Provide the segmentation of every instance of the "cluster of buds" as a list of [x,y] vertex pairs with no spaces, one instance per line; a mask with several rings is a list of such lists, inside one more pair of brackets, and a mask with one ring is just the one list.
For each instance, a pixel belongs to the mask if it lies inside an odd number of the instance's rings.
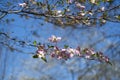
[[[82,58],[93,60],[97,60],[101,62],[105,62],[111,64],[109,59],[106,55],[105,57],[102,52],[95,52],[93,49],[89,48],[85,48],[83,49],[78,46],[78,47],[74,49],[75,48],[70,48],[70,47],[65,45],[64,48],[60,48],[56,45],[46,45],[48,46],[42,45],[38,45],[37,48],[38,48],[35,55],[32,57],[36,58],[40,58],[46,62],[47,62],[46,55],[48,55],[52,57],[53,58],[60,59],[58,60],[62,59],[67,60],[76,56]],[[54,36],[51,36],[48,40],[53,43],[56,43],[60,41],[61,39],[61,37],[57,37],[53,35]]]
[[36,54],[32,57],[36,58],[40,58],[46,62],[47,61],[45,55],[46,57],[47,50],[46,50],[44,45],[40,45],[36,48],[38,48],[36,52],[38,54]]
[[66,60],[71,58],[75,56],[75,55],[78,56],[80,55],[80,51],[76,49],[69,48],[65,48],[61,49],[55,46],[53,49],[53,50],[50,55],[51,55],[52,58],[63,59],[65,59]]

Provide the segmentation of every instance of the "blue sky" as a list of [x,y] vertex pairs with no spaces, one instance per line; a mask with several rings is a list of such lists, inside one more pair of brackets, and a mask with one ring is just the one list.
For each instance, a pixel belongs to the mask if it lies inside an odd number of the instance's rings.
[[[49,76],[51,76],[56,80],[72,80],[71,71],[72,70],[74,74],[74,80],[77,80],[77,76],[83,73],[81,72],[77,72],[83,70],[84,73],[85,69],[90,67],[93,65],[89,65],[89,66],[85,63],[89,63],[94,65],[101,64],[98,62],[94,61],[90,61],[82,59],[77,59],[79,58],[72,59],[65,62],[55,60],[55,59],[48,58],[48,63],[44,63],[41,59],[33,59],[31,54],[28,53],[35,53],[36,49],[36,48],[28,46],[21,46],[18,44],[14,43],[11,41],[6,39],[6,38],[2,36],[0,37],[1,41],[7,40],[6,41],[6,43],[8,43],[15,48],[19,49],[25,52],[21,53],[23,52],[13,51],[11,51],[6,47],[2,45],[0,45],[2,48],[2,52],[1,50],[2,57],[0,57],[1,63],[4,63],[4,59],[7,58],[6,63],[6,67],[2,64],[0,65],[2,68],[0,69],[6,69],[5,72],[5,78],[4,80],[29,80],[33,78],[36,80],[41,80],[39,79],[43,77],[46,78]],[[61,46],[61,48],[64,44],[68,44],[72,47],[75,48],[76,46],[80,46],[84,48],[84,47],[88,47],[92,44],[102,39],[106,36],[120,34],[120,23],[115,23],[107,22],[107,24],[101,27],[92,28],[82,29],[74,29],[70,27],[64,28],[54,25],[50,23],[45,22],[41,20],[29,19],[27,20],[16,15],[10,14],[5,17],[6,19],[9,18],[13,18],[16,20],[15,21],[8,24],[0,23],[0,31],[2,31],[6,33],[13,38],[17,38],[16,39],[25,41],[30,44],[35,40],[38,42],[45,43],[49,43],[47,39],[52,35],[60,36],[64,39],[60,42],[59,46]],[[120,40],[120,36],[114,36],[116,37],[112,37],[106,38],[100,42],[93,46],[93,47],[96,51],[100,51],[104,52],[105,55],[110,56],[111,60],[115,60],[116,63],[113,70],[115,72],[118,70],[120,65],[116,59],[117,58],[118,58],[118,61],[120,57],[120,53],[116,53],[115,51],[119,51],[119,47],[112,50],[108,48],[110,47],[108,46],[113,45],[113,48],[116,47],[116,44],[119,44]],[[97,70],[93,69],[92,70],[88,72],[88,74],[91,73],[90,75],[95,74],[97,74]],[[112,54],[115,54],[119,57],[112,57]],[[115,75],[115,78],[110,80],[117,80]],[[42,22],[45,25],[41,25]],[[3,70],[0,71],[0,72],[1,73]],[[33,34],[34,32],[34,36]]]

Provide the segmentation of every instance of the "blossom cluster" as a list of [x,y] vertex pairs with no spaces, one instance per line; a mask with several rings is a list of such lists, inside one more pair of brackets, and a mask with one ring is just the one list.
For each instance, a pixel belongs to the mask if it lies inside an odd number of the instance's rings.
[[[58,60],[62,59],[67,60],[76,56],[77,57],[88,59],[93,60],[97,60],[101,62],[105,62],[111,64],[109,59],[106,55],[105,57],[102,52],[95,52],[93,49],[89,48],[85,48],[83,49],[78,46],[78,47],[74,49],[75,48],[70,48],[69,46],[65,45],[64,48],[60,48],[56,45],[47,45],[47,47],[44,43],[44,45],[42,44],[40,45],[38,45],[37,48],[38,48],[35,55],[32,57],[36,58],[40,58],[46,62],[47,62],[46,55],[48,55],[52,57],[53,58],[60,59]],[[54,36],[52,36],[49,38],[48,39],[50,42],[55,43],[59,42],[61,39],[61,37],[57,37],[53,35]]]

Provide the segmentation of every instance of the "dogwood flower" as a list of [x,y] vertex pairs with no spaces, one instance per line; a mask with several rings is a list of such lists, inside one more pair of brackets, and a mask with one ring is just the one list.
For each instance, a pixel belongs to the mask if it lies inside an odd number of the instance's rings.
[[48,39],[49,41],[55,43],[60,41],[61,39],[61,37],[57,37],[54,35],[53,35],[49,38]]
[[102,23],[106,23],[106,20],[104,19],[102,19]]
[[75,49],[71,48],[69,48],[68,47],[67,52],[70,53],[74,54],[75,53]]
[[103,7],[102,6],[101,11],[105,11],[105,7]]
[[26,7],[28,5],[25,3],[19,3],[19,6],[22,7]]
[[[104,56],[102,52],[95,52],[93,49],[89,48],[85,48],[83,49],[78,46],[76,49],[68,47],[66,48],[67,47],[61,48],[60,49],[57,45],[53,45],[55,46],[48,48],[50,47],[45,47],[45,45],[40,45],[36,48],[38,48],[36,52],[37,54],[34,55],[33,58],[38,58],[38,57],[45,61],[46,62],[47,62],[46,55],[50,55],[52,58],[61,59],[67,60],[74,57],[74,56],[78,56],[82,58],[82,57],[88,59],[99,60],[100,62],[104,62],[108,63],[112,65],[111,62],[110,62],[108,57]],[[52,35],[48,40],[51,42],[55,42],[55,43],[61,40],[61,37],[57,37],[54,35]]]
[[93,2],[93,4],[97,1],[95,0],[90,0],[92,4]]
[[57,16],[58,17],[64,16],[62,14],[62,11],[61,10],[57,10],[56,14]]
[[75,55],[80,56],[82,56],[81,51],[80,53],[81,50],[79,46],[75,49]]
[[62,13],[62,11],[60,10],[58,10],[57,13],[58,14]]
[[45,57],[45,52],[43,51],[37,51],[38,53],[37,52],[38,57],[41,57],[39,58]]
[[90,59],[90,55],[86,55],[85,57],[86,59]]
[[87,14],[85,12],[81,12],[80,14],[81,16],[85,16]]

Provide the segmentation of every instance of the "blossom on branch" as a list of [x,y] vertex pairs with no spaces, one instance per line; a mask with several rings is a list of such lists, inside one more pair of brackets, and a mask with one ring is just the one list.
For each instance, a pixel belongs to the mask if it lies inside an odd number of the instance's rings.
[[40,58],[46,62],[47,62],[46,57],[46,53],[47,53],[45,49],[44,45],[40,45],[36,48],[38,48],[35,55],[34,54],[33,58]]
[[43,51],[37,51],[38,57],[43,58],[41,57],[45,57],[45,52]]
[[54,35],[53,35],[49,38],[48,39],[49,41],[55,43],[60,41],[61,39],[61,37],[57,37]]
[[[39,45],[38,48],[39,49],[35,52],[38,53],[33,56],[35,58],[40,58],[46,62],[47,62],[46,55],[50,55],[52,57],[50,58],[55,58],[59,60],[62,59],[67,60],[74,57],[74,56],[78,56],[80,58],[91,59],[89,60],[93,59],[91,60],[97,60],[101,62],[105,62],[111,64],[111,63],[108,57],[104,56],[102,52],[95,52],[93,49],[89,48],[85,48],[83,49],[78,46],[76,49],[69,47],[70,46],[66,47],[64,45],[64,48],[60,48],[56,45],[48,45],[48,47],[45,47],[45,45]],[[57,37],[54,35],[53,35],[48,39],[49,41],[54,43],[55,42],[56,43],[60,41],[61,39],[61,37]]]

